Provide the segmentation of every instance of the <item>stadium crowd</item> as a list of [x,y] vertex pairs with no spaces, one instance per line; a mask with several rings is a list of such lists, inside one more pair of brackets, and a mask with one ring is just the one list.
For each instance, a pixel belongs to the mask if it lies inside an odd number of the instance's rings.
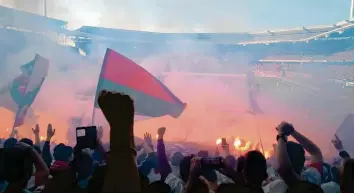
[[[103,91],[98,98],[98,103],[110,126],[110,148],[108,152],[101,141],[103,130],[99,127],[97,131],[97,141],[95,149],[88,149],[79,142],[72,148],[62,143],[54,146],[51,141],[56,132],[50,123],[47,128],[46,142],[41,142],[39,137],[40,129],[38,125],[32,130],[35,135],[34,142],[28,138],[16,139],[16,131],[14,130],[10,137],[2,142],[3,146],[0,155],[0,191],[5,192],[47,192],[51,193],[82,192],[174,192],[178,193],[185,192],[218,192],[228,193],[249,192],[255,193],[270,192],[308,192],[339,192],[354,193],[354,161],[343,148],[342,143],[337,137],[332,142],[343,162],[330,164],[324,162],[321,150],[310,140],[299,132],[290,124],[284,121],[275,129],[275,138],[277,142],[274,147],[274,154],[267,160],[260,151],[254,150],[237,157],[231,154],[228,143],[223,141],[218,153],[199,152],[194,155],[186,155],[178,151],[168,156],[164,141],[164,134],[168,131],[163,127],[158,129],[157,143],[153,142],[151,134],[146,133],[142,145],[135,145],[133,128],[134,120],[134,106],[133,101],[128,95]],[[305,151],[311,155],[311,162],[306,164]],[[288,141],[288,137],[293,137],[297,142]]]

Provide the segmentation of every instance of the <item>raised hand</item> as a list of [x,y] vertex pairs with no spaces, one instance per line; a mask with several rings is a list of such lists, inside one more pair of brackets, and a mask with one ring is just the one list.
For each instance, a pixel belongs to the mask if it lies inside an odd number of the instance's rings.
[[100,125],[97,129],[97,140],[101,140],[103,136],[103,127],[101,126]]
[[288,136],[294,132],[295,130],[292,124],[288,123],[284,121],[283,122],[282,121],[280,125],[279,123],[279,126],[275,129],[279,132],[277,133],[280,134]]
[[333,140],[331,140],[331,141],[335,148],[339,151],[339,150],[343,150],[343,147],[342,142],[336,134],[335,135]]
[[158,139],[163,139],[166,129],[165,127],[160,127],[162,128],[159,128],[157,132],[158,136]]
[[199,157],[195,157],[191,158],[190,162],[189,179],[191,180],[195,180],[200,176],[201,168],[202,167],[201,164],[201,158]]
[[40,128],[38,124],[37,123],[34,129],[32,127],[32,130],[35,135],[39,135],[40,131]]
[[110,133],[110,146],[112,151],[116,147],[116,149],[121,149],[118,147],[126,146],[130,146],[128,147],[134,148],[134,134],[133,130],[134,122],[134,105],[133,101],[129,96],[124,94],[107,91],[102,91],[98,99],[98,104],[102,111],[111,128]]
[[[123,121],[127,119],[127,123],[133,123],[134,115],[134,109],[133,100],[127,95],[106,91],[102,91],[98,99],[98,103],[104,115],[111,127],[115,126],[116,125],[120,125],[120,124],[119,120]],[[116,119],[119,117],[120,119]]]
[[54,130],[52,126],[49,122],[47,129],[47,141],[50,141],[51,139],[55,134],[55,128]]
[[151,146],[149,147],[153,146],[152,142],[152,138],[150,133],[146,132],[144,135],[144,140],[146,145]]

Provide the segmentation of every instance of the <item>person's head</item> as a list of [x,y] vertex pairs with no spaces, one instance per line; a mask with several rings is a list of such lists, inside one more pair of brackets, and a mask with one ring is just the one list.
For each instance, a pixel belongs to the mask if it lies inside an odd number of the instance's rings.
[[15,145],[11,147],[5,148],[2,151],[1,164],[2,168],[1,171],[3,174],[3,179],[9,183],[10,184],[14,184],[18,185],[19,189],[25,189],[26,186],[28,181],[31,177],[33,173],[33,161],[29,152]]
[[182,153],[180,152],[175,152],[172,157],[171,160],[172,165],[175,166],[179,166],[181,161],[184,157]]
[[293,142],[290,141],[286,143],[288,155],[289,156],[292,166],[293,170],[298,174],[301,174],[306,159],[305,158],[305,152],[302,146],[300,144]]
[[353,193],[354,191],[354,159],[350,159],[345,161],[341,169],[340,176],[340,184],[341,192],[346,193]]
[[33,141],[30,139],[26,138],[22,138],[19,142],[22,142],[27,144],[28,145],[33,146]]
[[9,139],[5,140],[4,144],[4,148],[8,148],[13,146],[17,144],[17,139],[13,138],[7,138]]
[[237,160],[236,171],[238,172],[242,172],[244,168],[245,161],[245,157],[244,156],[240,156]]
[[165,181],[155,181],[148,185],[147,192],[150,193],[171,193],[171,189],[169,185],[165,183],[163,182]]
[[266,160],[263,154],[258,151],[249,151],[245,156],[245,161],[244,165],[243,174],[245,178],[247,184],[253,186],[261,186],[262,182],[267,178],[267,167]]
[[59,161],[65,162],[69,162],[73,153],[73,149],[69,146],[66,146],[62,143],[54,147],[53,154],[54,160]]

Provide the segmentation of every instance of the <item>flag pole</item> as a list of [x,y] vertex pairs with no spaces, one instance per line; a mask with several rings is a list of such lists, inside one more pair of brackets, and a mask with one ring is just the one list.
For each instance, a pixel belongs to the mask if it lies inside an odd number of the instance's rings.
[[259,140],[263,155],[265,156],[264,148],[263,145],[261,138],[260,132],[259,129],[259,123],[257,117],[256,113],[255,115],[254,113],[254,119],[255,117],[257,127],[256,128],[258,135]]
[[95,105],[93,108],[92,116],[92,120],[91,123],[93,127],[95,124],[95,120],[96,110]]
[[15,128],[16,123],[17,119],[18,116],[22,107],[20,106],[19,106],[16,112],[16,113],[13,125],[12,130],[16,129]]

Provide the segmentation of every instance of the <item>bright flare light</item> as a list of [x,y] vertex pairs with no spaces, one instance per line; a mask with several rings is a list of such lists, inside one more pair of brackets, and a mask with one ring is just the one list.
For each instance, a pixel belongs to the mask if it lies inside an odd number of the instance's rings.
[[222,143],[222,139],[220,138],[216,140],[216,145],[218,145]]
[[234,142],[234,146],[237,150],[241,144],[241,140],[238,138],[236,138]]

